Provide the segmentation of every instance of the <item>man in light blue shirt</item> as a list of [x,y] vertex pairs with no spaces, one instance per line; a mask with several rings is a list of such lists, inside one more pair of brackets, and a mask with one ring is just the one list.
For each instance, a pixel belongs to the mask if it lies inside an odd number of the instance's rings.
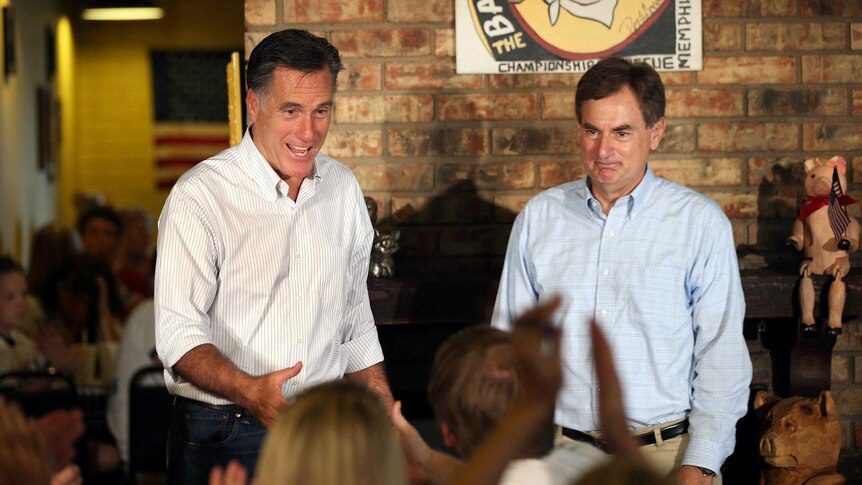
[[658,148],[665,129],[663,84],[658,74],[648,66],[610,57],[600,62],[584,74],[577,87],[576,101],[581,158],[586,174],[585,179],[557,186],[534,197],[518,216],[511,232],[492,325],[508,329],[515,315],[554,293],[563,295],[560,323],[563,327],[564,384],[558,398],[555,420],[567,438],[603,444],[598,431],[598,389],[591,359],[589,320],[595,318],[611,343],[624,392],[624,404],[630,427],[638,437],[648,458],[663,471],[673,472],[680,483],[710,483],[735,445],[735,422],[746,413],[752,364],[741,332],[745,306],[730,223],[718,205],[706,196],[655,176],[646,162],[651,151]]

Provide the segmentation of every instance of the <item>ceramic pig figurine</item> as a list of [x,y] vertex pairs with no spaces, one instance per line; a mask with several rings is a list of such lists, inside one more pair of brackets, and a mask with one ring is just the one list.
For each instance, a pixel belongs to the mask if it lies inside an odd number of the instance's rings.
[[[843,157],[837,156],[824,162],[819,159],[810,159],[805,161],[805,180],[804,185],[806,197],[795,222],[793,232],[787,243],[803,253],[805,258],[800,267],[799,297],[803,330],[816,332],[814,313],[815,298],[813,283],[810,276],[814,274],[830,275],[834,280],[829,287],[828,298],[829,313],[827,334],[836,335],[841,333],[842,317],[845,300],[845,285],[842,279],[848,273],[850,266],[849,254],[857,249],[859,242],[860,226],[854,218],[849,217],[849,224],[843,234],[837,239],[830,223],[829,213],[829,201],[833,183],[833,174],[837,171],[843,193],[846,189],[846,163]],[[858,201],[846,195],[841,195],[837,200],[841,208]]]
[[760,452],[765,462],[761,475],[761,484],[773,485],[820,484],[845,484],[845,479],[836,470],[841,444],[841,433],[837,408],[830,392],[825,390],[813,398],[793,397],[781,399],[765,391],[759,391],[755,397],[753,406],[764,425],[764,431],[760,440]]

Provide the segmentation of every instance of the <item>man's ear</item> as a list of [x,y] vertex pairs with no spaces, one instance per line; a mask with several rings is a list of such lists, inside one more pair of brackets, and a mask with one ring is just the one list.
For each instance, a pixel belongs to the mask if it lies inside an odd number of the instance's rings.
[[248,115],[250,122],[253,122],[256,118],[257,113],[260,109],[260,101],[258,97],[255,92],[249,89],[246,95],[246,100]]
[[650,146],[651,150],[657,150],[659,146],[663,136],[665,129],[665,118],[663,117],[655,123],[650,129]]
[[457,447],[458,441],[456,436],[447,424],[443,423],[440,426],[441,432],[445,446],[453,449]]

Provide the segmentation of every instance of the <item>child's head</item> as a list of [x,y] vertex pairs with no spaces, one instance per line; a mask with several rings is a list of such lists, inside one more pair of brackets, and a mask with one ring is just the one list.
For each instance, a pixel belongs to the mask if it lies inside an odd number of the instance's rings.
[[23,325],[27,315],[27,284],[23,268],[9,256],[0,256],[0,333],[7,334],[13,328]]

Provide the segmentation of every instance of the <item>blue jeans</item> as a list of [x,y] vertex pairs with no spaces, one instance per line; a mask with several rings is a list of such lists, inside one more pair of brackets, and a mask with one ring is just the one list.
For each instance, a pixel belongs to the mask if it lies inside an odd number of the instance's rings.
[[256,462],[266,431],[263,425],[248,411],[237,406],[223,407],[212,406],[188,399],[177,397],[174,402],[171,418],[167,449],[167,466],[168,484],[184,485],[207,484],[211,470],[215,465],[225,466],[230,460],[237,460],[245,467],[251,477],[254,473]]

